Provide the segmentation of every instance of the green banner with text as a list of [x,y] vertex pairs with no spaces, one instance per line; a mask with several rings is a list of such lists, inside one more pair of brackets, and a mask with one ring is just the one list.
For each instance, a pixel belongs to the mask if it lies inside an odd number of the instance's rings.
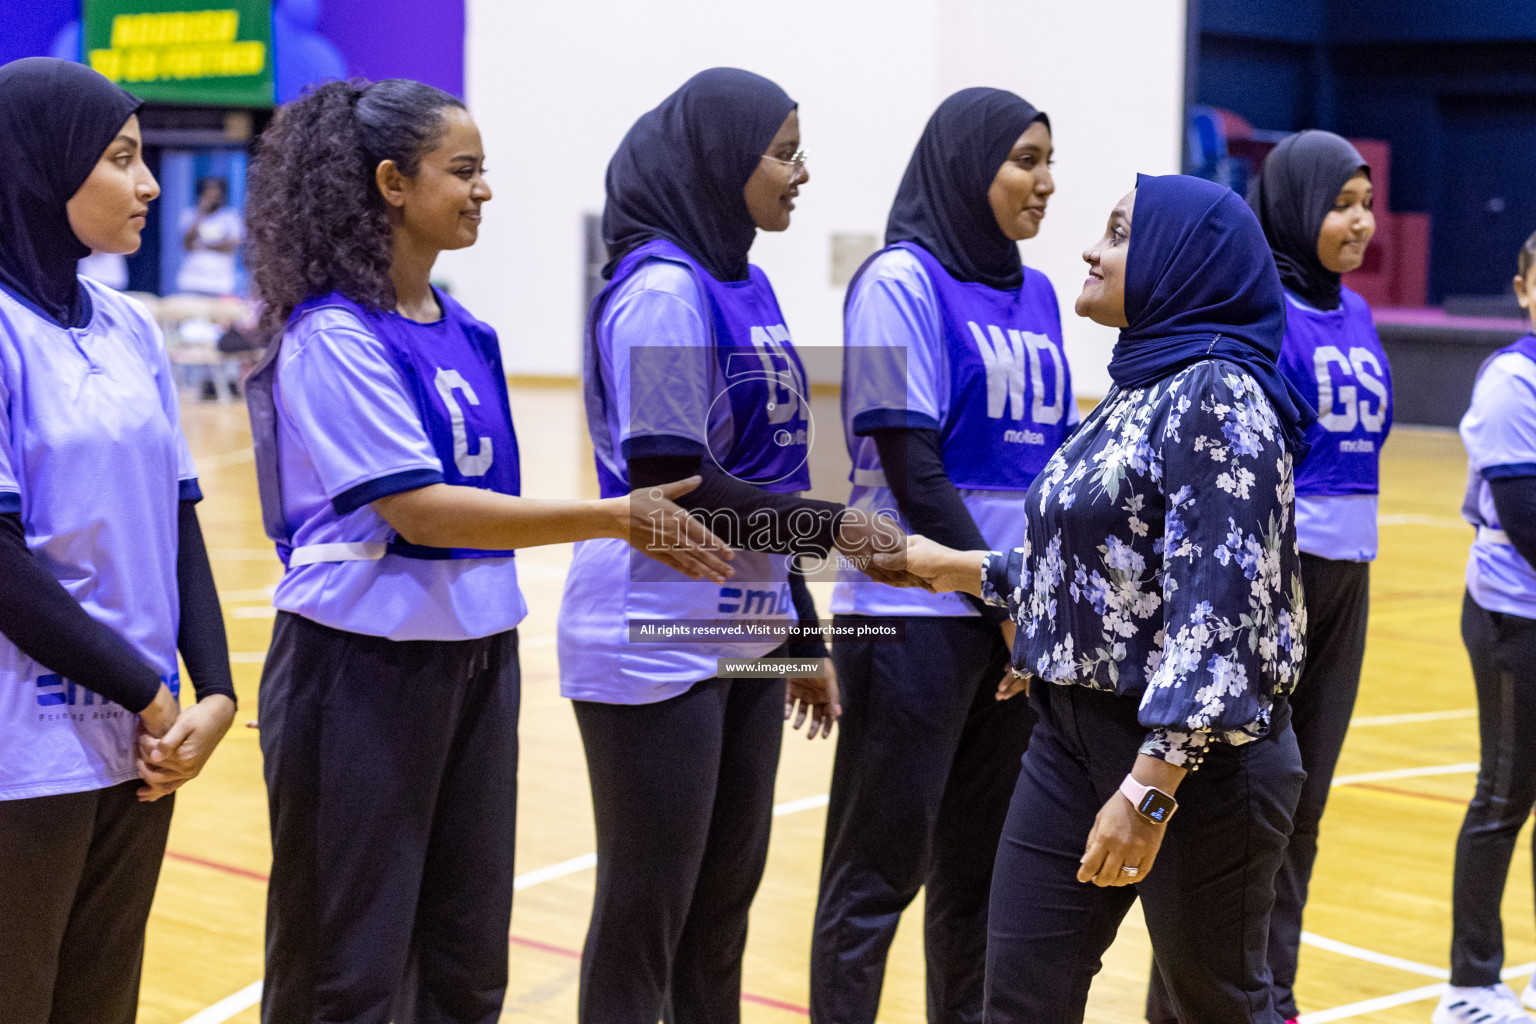
[[84,0],[84,55],[90,66],[135,95],[154,102],[241,106],[270,106],[274,102],[271,0]]

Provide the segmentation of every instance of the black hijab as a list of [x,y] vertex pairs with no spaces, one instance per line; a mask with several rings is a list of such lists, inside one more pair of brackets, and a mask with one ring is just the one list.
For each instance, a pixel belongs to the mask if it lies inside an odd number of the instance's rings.
[[962,90],[945,99],[931,116],[909,162],[887,222],[886,245],[907,240],[921,245],[957,280],[981,283],[997,289],[1010,290],[1020,286],[1024,277],[1017,246],[998,225],[988,199],[989,186],[1020,135],[1036,120],[1049,127],[1049,119],[1013,92],[979,87]]
[[1369,166],[1349,142],[1333,133],[1310,129],[1286,137],[1266,156],[1261,174],[1252,187],[1247,201],[1261,221],[1284,286],[1317,309],[1336,309],[1340,301],[1340,275],[1325,268],[1317,257],[1318,237],[1323,221],[1346,182],[1362,169],[1369,174]]
[[90,307],[76,276],[76,262],[91,251],[71,231],[65,205],[91,174],[102,153],[143,103],[83,64],[53,58],[35,57],[17,60],[0,67],[0,283],[66,328],[80,326],[90,319]]
[[736,281],[748,278],[748,253],[757,231],[742,191],[784,121],[797,105],[778,85],[763,77],[740,69],[716,68],[698,73],[631,127],[608,165],[602,229],[609,256],[602,275],[608,279],[625,253],[656,237],[668,239],[690,255],[719,281]]

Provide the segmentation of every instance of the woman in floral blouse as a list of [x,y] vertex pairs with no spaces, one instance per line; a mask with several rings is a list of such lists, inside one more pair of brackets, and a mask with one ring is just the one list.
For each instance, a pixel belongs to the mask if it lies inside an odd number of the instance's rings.
[[1093,976],[1125,913],[1139,894],[1157,959],[1184,1024],[1277,1023],[1265,953],[1273,886],[1303,777],[1286,701],[1302,664],[1305,618],[1294,524],[1293,470],[1313,411],[1274,367],[1285,325],[1282,288],[1264,235],[1249,208],[1229,189],[1191,177],[1142,177],[1110,215],[1105,236],[1083,255],[1090,268],[1076,311],[1121,331],[1110,366],[1114,388],[1033,482],[1023,546],[1010,552],[958,552],[915,536],[905,554],[907,570],[937,590],[970,592],[1008,608],[1018,626],[1013,663],[1021,681],[1000,691],[1001,698],[1037,679],[1030,696],[1041,718],[1011,803],[992,883],[986,987],[988,1024],[1080,1022]]

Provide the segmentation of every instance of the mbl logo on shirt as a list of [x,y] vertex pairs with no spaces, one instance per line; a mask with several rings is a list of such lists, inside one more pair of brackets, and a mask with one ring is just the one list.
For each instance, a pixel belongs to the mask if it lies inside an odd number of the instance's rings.
[[[113,703],[91,690],[50,672],[36,678],[36,702],[39,707],[107,706]],[[179,675],[161,676],[161,682],[167,685],[174,697],[179,697]]]
[[753,615],[778,615],[788,612],[792,606],[788,585],[772,589],[746,589],[735,587],[720,587],[718,608],[719,613]]
[[[1030,419],[1037,424],[1052,425],[1060,423],[1065,414],[1065,364],[1061,354],[1049,337],[1037,333],[988,325],[985,329],[974,321],[967,321],[985,368],[987,387],[987,414],[989,418],[1002,419],[1011,411],[1013,419],[1024,420],[1027,411]],[[1010,431],[1006,440],[1023,443],[1044,444],[1044,434],[1031,431]],[[1049,362],[1054,394],[1047,402],[1042,356]],[[1030,385],[1030,408],[1026,410],[1026,377]]]

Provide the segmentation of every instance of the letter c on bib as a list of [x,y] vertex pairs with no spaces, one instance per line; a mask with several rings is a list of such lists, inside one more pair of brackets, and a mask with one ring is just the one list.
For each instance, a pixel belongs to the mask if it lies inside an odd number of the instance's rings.
[[448,410],[452,428],[455,466],[464,477],[482,476],[487,472],[493,462],[493,446],[491,437],[481,435],[478,439],[478,450],[474,455],[469,454],[468,437],[463,411],[454,394],[455,389],[462,391],[465,399],[474,407],[480,404],[476,393],[458,371],[439,367],[435,379],[435,385]]

